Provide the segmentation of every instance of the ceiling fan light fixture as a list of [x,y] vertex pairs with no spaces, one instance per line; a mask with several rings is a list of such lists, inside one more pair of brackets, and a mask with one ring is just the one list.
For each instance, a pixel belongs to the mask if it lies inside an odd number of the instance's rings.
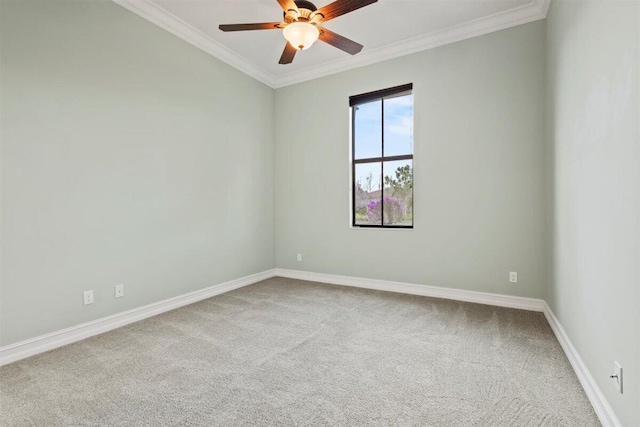
[[320,32],[316,26],[306,22],[293,22],[286,26],[283,31],[284,38],[291,44],[291,46],[299,50],[306,50],[318,39]]
[[363,49],[362,45],[329,30],[321,25],[330,20],[377,2],[379,0],[336,0],[318,9],[314,4],[307,0],[277,0],[283,11],[283,22],[271,22],[236,24],[220,24],[219,29],[224,32],[283,29],[283,36],[287,41],[278,63],[282,65],[291,64],[298,50],[305,50],[311,47],[316,40],[320,40],[349,54],[354,55],[358,53]]

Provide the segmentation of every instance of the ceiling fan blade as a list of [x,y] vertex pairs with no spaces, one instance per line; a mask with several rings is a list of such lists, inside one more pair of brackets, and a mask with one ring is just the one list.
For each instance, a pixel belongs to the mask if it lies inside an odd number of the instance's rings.
[[289,10],[293,10],[297,13],[299,14],[299,10],[297,6],[294,1],[295,0],[277,0],[280,5],[284,11],[285,13]]
[[259,30],[280,29],[287,25],[283,22],[270,22],[268,23],[258,23],[236,24],[223,24],[219,25],[219,29],[225,32],[240,31],[255,30]]
[[352,55],[359,53],[364,46],[347,38],[324,28],[319,27],[320,33],[319,39],[326,43],[327,43]]
[[292,46],[287,42],[285,46],[284,50],[279,61],[279,64],[288,64],[292,63],[295,55],[297,51],[297,49]]
[[312,16],[319,14],[323,14],[323,21],[328,21],[344,14],[349,13],[365,6],[367,6],[378,1],[379,0],[337,0],[319,9],[312,14]]

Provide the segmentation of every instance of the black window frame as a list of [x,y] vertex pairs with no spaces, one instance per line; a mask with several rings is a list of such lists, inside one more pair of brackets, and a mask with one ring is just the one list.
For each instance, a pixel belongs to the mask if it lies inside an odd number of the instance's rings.
[[[413,176],[414,160],[413,146],[411,155],[389,156],[385,157],[384,152],[384,99],[396,97],[405,94],[409,93],[413,94],[413,83],[410,83],[402,85],[348,97],[351,115],[351,161],[352,175],[351,179],[352,183],[351,192],[351,226],[354,228],[376,228],[399,229],[414,229],[414,219],[412,211],[412,218],[411,225],[384,225],[384,166],[385,162],[401,160],[411,160],[411,170]],[[366,163],[375,163],[380,161],[381,167],[381,191],[380,196],[382,217],[380,225],[374,224],[356,224],[356,165]],[[355,159],[355,112],[354,107],[360,105],[376,101],[381,99],[381,157]],[[414,200],[414,189],[412,184],[411,200]]]

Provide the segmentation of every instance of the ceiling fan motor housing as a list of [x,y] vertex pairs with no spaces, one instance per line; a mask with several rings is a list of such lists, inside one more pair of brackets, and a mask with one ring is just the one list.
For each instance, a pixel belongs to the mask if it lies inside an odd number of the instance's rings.
[[296,0],[295,3],[298,8],[298,13],[291,10],[284,12],[285,22],[289,23],[295,21],[301,21],[303,22],[310,21],[312,13],[316,11],[317,7],[312,3],[308,1],[304,0]]

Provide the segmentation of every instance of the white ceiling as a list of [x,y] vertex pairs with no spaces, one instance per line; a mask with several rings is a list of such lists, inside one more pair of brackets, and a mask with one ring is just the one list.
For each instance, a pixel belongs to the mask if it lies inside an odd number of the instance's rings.
[[[273,87],[279,87],[400,56],[544,18],[548,10],[549,0],[383,0],[322,24],[327,28],[364,45],[362,52],[353,56],[319,41],[306,51],[298,52],[293,63],[286,65],[277,64],[285,44],[281,30],[252,31],[224,33],[217,28],[221,24],[282,21],[282,10],[276,0],[113,0],[116,2],[257,79]],[[319,8],[332,0],[319,0],[313,3]]]

